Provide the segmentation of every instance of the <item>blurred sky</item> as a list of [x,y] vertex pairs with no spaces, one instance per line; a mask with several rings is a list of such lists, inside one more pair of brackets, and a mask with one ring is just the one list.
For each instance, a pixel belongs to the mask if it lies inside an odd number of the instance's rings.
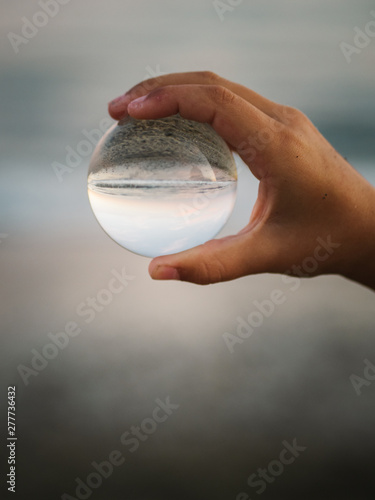
[[[241,490],[257,498],[246,482],[248,475],[278,457],[284,440],[296,439],[308,450],[267,488],[264,498],[349,499],[363,500],[373,498],[375,381],[358,397],[348,377],[363,374],[365,358],[375,363],[375,298],[371,291],[336,276],[305,280],[295,294],[276,276],[256,276],[203,288],[183,283],[154,283],[146,273],[149,260],[127,252],[107,237],[96,222],[87,200],[86,177],[90,154],[81,155],[76,168],[59,182],[51,165],[55,162],[66,163],[67,147],[75,150],[87,131],[96,130],[107,116],[107,102],[155,71],[170,72],[208,69],[250,87],[271,99],[302,109],[345,157],[375,184],[375,38],[347,63],[339,43],[353,44],[356,26],[362,29],[374,19],[375,2],[366,0],[299,1],[283,0],[255,1],[246,0],[224,13],[221,21],[212,1],[71,0],[15,53],[8,33],[22,34],[22,25],[42,9],[36,0],[0,3],[0,275],[2,422],[1,434],[5,432],[4,397],[7,385],[18,385],[18,497],[23,499],[60,498],[64,492],[74,495],[76,476],[85,479],[92,469],[91,462],[103,460],[119,445],[120,434],[151,414],[157,398],[169,397],[181,407],[124,464],[92,494],[92,499],[234,499]],[[223,332],[235,332],[240,317],[245,318],[254,308],[253,301],[266,299],[275,288],[282,288],[288,300],[231,355],[222,339]],[[62,331],[66,322],[75,320],[84,331],[25,387],[17,369],[20,364],[30,365],[32,348],[40,351],[48,340],[48,333]],[[114,272],[124,269],[135,278],[89,325],[76,313],[77,305],[106,287]],[[256,181],[242,168],[237,205],[224,234],[239,230],[246,222],[256,195]]]

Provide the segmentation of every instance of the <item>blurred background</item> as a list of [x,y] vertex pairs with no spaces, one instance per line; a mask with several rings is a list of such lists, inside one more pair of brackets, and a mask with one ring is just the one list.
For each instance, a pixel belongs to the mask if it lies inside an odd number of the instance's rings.
[[[347,499],[374,499],[375,410],[375,384],[364,360],[375,364],[375,294],[367,289],[336,276],[302,280],[296,292],[277,275],[262,275],[205,287],[185,283],[153,282],[147,272],[149,260],[126,251],[109,239],[95,220],[87,199],[86,173],[93,146],[84,145],[86,134],[108,126],[107,102],[146,77],[171,72],[207,69],[252,88],[270,99],[302,109],[354,167],[375,184],[375,39],[367,37],[354,41],[356,27],[363,29],[375,16],[375,2],[366,0],[234,2],[190,1],[67,0],[1,2],[0,112],[0,184],[1,436],[2,498],[41,499],[87,498],[109,500],[209,499],[242,500],[258,498],[261,487],[248,485],[248,477],[262,469],[270,470],[262,498]],[[287,299],[231,353],[222,338],[225,333],[235,334],[240,322],[256,309],[253,302],[268,299],[274,289],[280,289]],[[6,390],[9,385],[17,387],[17,444],[16,495],[7,492]],[[235,232],[245,225],[256,196],[257,184],[246,169],[241,169],[237,204],[223,235]],[[294,442],[305,448],[291,464],[279,467],[276,462],[285,446]],[[150,421],[159,399],[165,403],[169,400],[174,406],[164,423]],[[124,289],[109,300],[104,291],[116,272],[123,276]],[[120,438],[134,426],[141,427],[137,450]],[[78,315],[91,296],[106,303],[88,316]],[[118,459],[111,474],[109,465],[100,476],[93,463],[108,461],[110,456]],[[61,334],[74,321],[80,333],[70,339]],[[47,347],[54,335],[63,347]],[[56,164],[68,167],[60,177],[56,173]],[[363,378],[357,387],[353,387],[353,374]],[[37,357],[44,351],[49,360]]]

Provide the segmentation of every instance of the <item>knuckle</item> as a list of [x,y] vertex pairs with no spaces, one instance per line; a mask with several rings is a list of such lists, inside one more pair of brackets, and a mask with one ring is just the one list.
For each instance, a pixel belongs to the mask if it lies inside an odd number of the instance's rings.
[[133,97],[140,97],[146,93],[149,93],[162,85],[162,81],[160,77],[154,77],[147,79],[140,82],[133,86],[127,93]]
[[283,124],[278,133],[279,146],[282,148],[290,148],[291,146],[298,147],[304,146],[307,137],[311,131],[311,127],[314,127],[311,122],[304,113],[297,109],[285,106],[283,110],[283,118],[282,122]]
[[226,268],[222,261],[214,255],[217,248],[217,240],[211,240],[203,244],[204,250],[208,252],[211,258],[202,260],[197,268],[197,272],[195,278],[196,283],[203,284],[201,285],[216,283],[226,280],[227,273]]
[[278,142],[277,146],[280,147],[289,147],[289,143],[293,142],[294,133],[294,129],[290,127],[284,126],[278,131]]
[[153,77],[142,82],[141,85],[143,88],[144,89],[149,92],[160,86],[160,78],[158,77]]
[[204,80],[210,83],[214,84],[220,81],[222,79],[217,74],[211,71],[202,71],[198,73],[202,78]]
[[296,128],[286,127],[279,131],[278,138],[277,147],[279,151],[283,151],[288,153],[292,149],[290,148],[296,149],[294,148],[300,149],[296,146],[300,141],[300,134]]
[[212,282],[211,279],[211,272],[210,267],[205,260],[201,262],[197,270],[196,278],[196,282],[203,285],[205,284],[209,284]]
[[218,85],[213,85],[208,87],[208,92],[210,96],[217,105],[228,105],[232,104],[236,97],[230,90],[222,86]]
[[290,125],[292,127],[299,127],[304,125],[309,121],[305,114],[301,111],[295,108],[288,106],[283,106],[283,112],[282,110],[284,120],[283,120],[286,125]]

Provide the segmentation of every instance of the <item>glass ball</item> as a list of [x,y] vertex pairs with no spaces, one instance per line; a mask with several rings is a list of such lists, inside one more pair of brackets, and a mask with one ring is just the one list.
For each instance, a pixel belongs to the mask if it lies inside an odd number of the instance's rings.
[[110,128],[98,143],[91,160],[88,173],[88,194],[92,209],[100,225],[111,238],[125,248],[135,253],[149,257],[174,253],[194,247],[214,237],[222,228],[232,212],[236,197],[237,173],[233,156],[225,141],[207,124],[184,119],[178,115],[155,120],[137,120],[127,117]]

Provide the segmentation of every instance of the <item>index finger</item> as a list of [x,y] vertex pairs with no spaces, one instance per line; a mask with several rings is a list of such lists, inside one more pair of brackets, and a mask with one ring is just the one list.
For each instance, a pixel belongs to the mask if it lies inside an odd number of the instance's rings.
[[272,101],[267,99],[254,91],[242,85],[230,81],[208,71],[198,72],[175,73],[164,75],[149,79],[139,83],[133,87],[123,95],[110,102],[108,106],[110,115],[115,119],[119,119],[127,115],[127,105],[133,100],[147,94],[160,87],[175,85],[211,85],[221,86],[229,90],[243,99],[252,104],[260,110],[274,118],[278,116],[277,109],[281,106]]
[[[256,137],[259,130],[271,130],[274,120],[253,105],[229,90],[220,86],[198,85],[178,85],[159,88],[146,95],[131,102],[128,106],[128,114],[137,119],[158,119],[179,113],[184,118],[200,122],[209,123],[224,140],[246,160],[246,156],[242,154],[244,144],[251,138]],[[261,178],[266,174],[272,162],[266,160],[273,157],[278,147],[278,136],[275,132],[273,139],[264,150],[254,157],[254,161],[249,166],[256,177]]]

